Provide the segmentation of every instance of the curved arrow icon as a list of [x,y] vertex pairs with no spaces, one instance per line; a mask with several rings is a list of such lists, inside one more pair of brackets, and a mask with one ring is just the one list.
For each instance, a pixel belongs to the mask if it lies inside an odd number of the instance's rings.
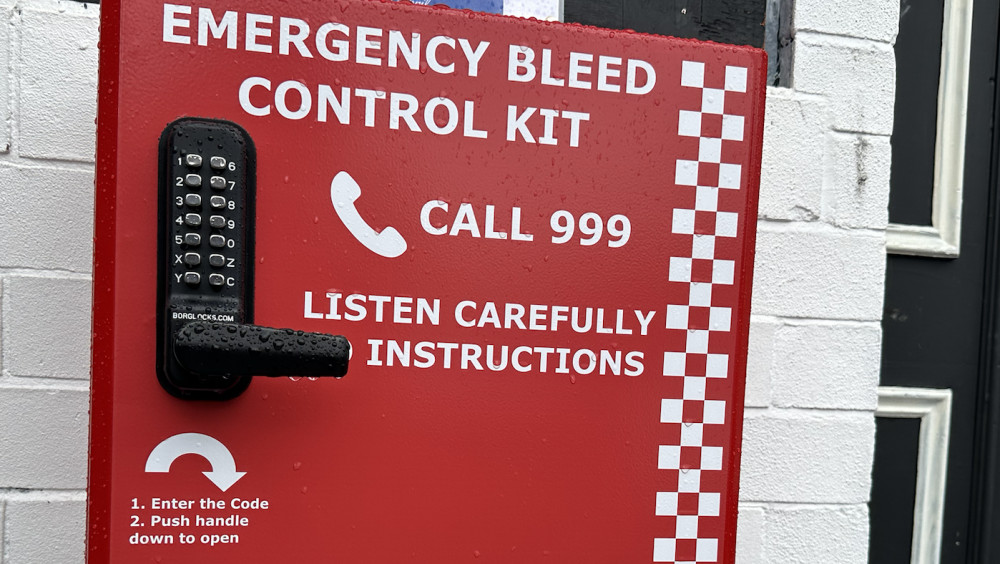
[[174,460],[186,454],[197,454],[208,460],[212,467],[212,471],[203,472],[223,493],[247,473],[236,471],[235,461],[230,451],[223,443],[208,435],[197,433],[182,433],[167,438],[157,445],[152,451],[146,461],[145,472],[167,473]]

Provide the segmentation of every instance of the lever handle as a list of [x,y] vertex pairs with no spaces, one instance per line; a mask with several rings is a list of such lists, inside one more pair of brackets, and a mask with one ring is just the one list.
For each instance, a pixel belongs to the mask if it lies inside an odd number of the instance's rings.
[[196,321],[185,324],[176,335],[173,348],[175,358],[184,369],[197,374],[209,376],[305,376],[312,377],[331,376],[337,378],[344,376],[348,369],[350,346],[346,338],[332,335],[233,323],[216,323]]
[[256,152],[249,134],[235,123],[214,119],[180,118],[167,126],[160,139],[159,188],[159,255],[157,305],[157,377],[162,387],[177,398],[197,400],[228,400],[247,390],[253,375],[326,376],[341,377],[346,373],[350,346],[344,337],[254,326],[254,279],[256,223]]

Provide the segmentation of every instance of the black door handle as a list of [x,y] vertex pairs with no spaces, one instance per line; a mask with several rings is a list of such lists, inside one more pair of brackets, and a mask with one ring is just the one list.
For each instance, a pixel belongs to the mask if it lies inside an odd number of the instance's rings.
[[254,146],[247,132],[233,122],[196,118],[182,118],[168,125],[160,139],[159,202],[158,331],[157,372],[160,383],[170,394],[187,399],[230,399],[246,390],[252,376],[342,376],[347,372],[350,346],[345,337],[253,326],[256,157]]
[[347,339],[341,336],[240,324],[192,322],[181,327],[175,338],[173,350],[175,358],[182,368],[194,373],[224,376],[236,376],[249,373],[260,376],[277,376],[292,375],[314,377],[328,376],[341,377],[347,372],[350,351]]

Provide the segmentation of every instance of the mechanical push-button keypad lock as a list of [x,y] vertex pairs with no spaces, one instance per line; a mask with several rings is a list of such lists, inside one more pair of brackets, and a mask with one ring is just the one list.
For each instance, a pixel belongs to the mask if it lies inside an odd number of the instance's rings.
[[253,326],[254,283],[255,150],[249,135],[240,126],[226,121],[184,117],[167,126],[160,138],[158,333],[157,362],[159,383],[171,394],[186,399],[228,399],[239,395],[250,383],[252,376],[343,376],[348,369],[349,343],[343,336]]

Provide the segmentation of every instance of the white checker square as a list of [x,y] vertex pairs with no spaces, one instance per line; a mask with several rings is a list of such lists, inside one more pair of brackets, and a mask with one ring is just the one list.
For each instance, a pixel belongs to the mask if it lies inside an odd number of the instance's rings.
[[[670,262],[668,278],[670,282],[691,282],[692,259],[684,257],[671,257]],[[714,277],[714,266],[713,264],[713,279]]]
[[712,283],[692,282],[690,286],[689,302],[691,306],[710,307],[711,305]]
[[698,525],[699,517],[696,515],[679,515],[676,519],[676,538],[681,539],[696,539],[697,537]]
[[747,76],[747,67],[726,66],[725,85],[725,91],[746,92]]
[[680,469],[680,447],[672,445],[659,445],[657,469]]
[[671,563],[675,562],[676,546],[676,539],[668,538],[655,538],[654,542],[653,563]]
[[704,88],[702,92],[702,106],[701,111],[704,113],[720,115],[724,113],[724,107],[725,91],[720,89]]
[[737,235],[738,219],[738,213],[732,212],[717,212],[716,218],[715,233],[716,236],[729,237],[734,237]]
[[741,165],[734,164],[723,163],[719,165],[719,188],[735,189],[739,189],[741,176]]
[[699,162],[720,163],[721,161],[721,157],[722,139],[718,138],[702,137],[699,143]]
[[664,376],[684,376],[685,370],[685,363],[686,355],[682,352],[664,352],[663,373]]
[[676,234],[693,234],[695,226],[695,211],[687,209],[673,209],[672,228],[672,232]]
[[[685,110],[679,110],[678,133],[681,136],[696,137],[701,137],[701,112]],[[723,132],[725,132],[725,115],[723,121]]]
[[[678,494],[675,492],[657,492],[656,497],[656,505],[655,514],[658,516],[674,516],[677,514],[678,498]],[[699,497],[699,505],[701,505],[701,497]],[[699,515],[701,512],[699,507],[699,509]]]
[[[744,137],[744,117],[735,115],[723,115],[722,126],[722,139],[737,141],[742,141]],[[699,114],[699,125],[700,123],[700,112]]]
[[707,516],[714,517],[720,515],[721,499],[721,493],[706,492],[699,495],[699,507],[698,514],[701,516]]
[[[703,416],[702,421],[706,424],[724,424],[726,416],[726,403],[722,400],[706,400],[703,404]],[[661,410],[661,421],[663,415]]]
[[703,447],[701,454],[701,470],[722,470],[722,465],[723,447],[712,446],[710,447]]
[[[684,423],[681,428],[681,434],[680,445],[687,447],[701,447],[703,443],[703,423]],[[678,466],[679,464],[679,450],[678,452]],[[703,465],[701,469],[705,469]],[[718,448],[722,447],[714,447]]]
[[675,182],[677,185],[692,186],[696,186],[698,177],[698,161],[678,159],[676,162]]
[[735,261],[719,259],[713,261],[712,283],[730,285],[734,283],[734,277]]
[[686,329],[688,326],[689,306],[671,304],[667,306],[666,319],[666,328],[671,329]]
[[717,211],[718,207],[718,188],[712,187],[698,186],[696,190],[696,202],[695,209],[698,211]]
[[681,423],[683,419],[683,400],[672,398],[665,398],[661,400],[661,406],[660,423]]
[[701,62],[682,61],[681,86],[701,88],[704,86],[704,74],[705,64]]
[[718,539],[697,539],[696,552],[696,560],[700,563],[713,563],[718,562]]
[[727,332],[731,330],[731,308],[723,307],[710,307],[709,329],[712,331],[725,331]]
[[708,352],[709,330],[701,330],[689,329],[687,333],[686,344],[686,353],[706,354]]
[[699,259],[713,259],[715,255],[715,236],[703,234],[695,234],[692,243],[692,258]]
[[701,486],[700,477],[701,471],[697,469],[682,470],[678,473],[678,492],[689,493],[696,493],[700,492]]
[[728,355],[722,354],[708,354],[706,362],[706,376],[713,378],[726,378],[728,375]]
[[706,380],[704,377],[698,376],[684,376],[683,400],[697,400],[701,401],[705,400]]

